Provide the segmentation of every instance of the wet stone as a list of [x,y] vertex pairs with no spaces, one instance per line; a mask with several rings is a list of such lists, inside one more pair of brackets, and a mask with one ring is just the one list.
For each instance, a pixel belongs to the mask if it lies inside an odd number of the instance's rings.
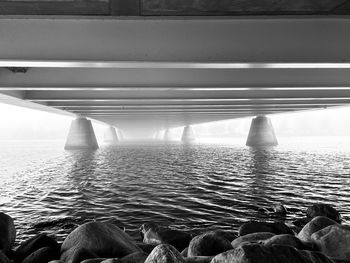
[[155,248],[147,258],[144,263],[186,263],[185,259],[184,259],[178,251],[172,246],[168,244],[160,244]]
[[244,224],[239,228],[238,232],[239,236],[243,236],[249,234],[259,232],[268,232],[273,233],[278,235],[281,234],[289,234],[294,235],[293,231],[286,225],[284,223],[280,222],[269,222],[255,221],[251,221],[249,222]]
[[212,232],[208,232],[198,236],[194,237],[191,241],[188,248],[188,252],[187,256],[189,257],[202,256],[214,256],[225,251],[232,249],[232,247],[231,243],[220,235],[216,234]]
[[329,218],[339,223],[341,222],[341,216],[340,214],[335,208],[328,204],[315,204],[307,208],[306,212],[306,216],[311,219],[318,216],[324,216]]

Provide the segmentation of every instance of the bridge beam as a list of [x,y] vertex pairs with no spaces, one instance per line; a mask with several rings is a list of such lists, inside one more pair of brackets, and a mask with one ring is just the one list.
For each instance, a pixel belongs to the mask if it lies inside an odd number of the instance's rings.
[[78,118],[72,121],[69,133],[66,141],[65,148],[67,150],[86,149],[93,150],[98,149],[98,145],[93,128],[91,122],[91,120],[87,120],[85,117],[78,117]]
[[271,122],[270,119],[265,116],[257,116],[252,120],[247,140],[246,145],[252,147],[257,147],[274,146],[278,145],[277,139],[275,135],[273,127]]

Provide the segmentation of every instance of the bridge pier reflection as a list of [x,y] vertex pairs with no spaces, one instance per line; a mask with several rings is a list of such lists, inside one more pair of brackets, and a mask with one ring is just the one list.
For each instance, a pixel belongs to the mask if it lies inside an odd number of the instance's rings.
[[258,116],[253,119],[252,120],[247,140],[246,145],[248,146],[255,147],[274,146],[278,145],[277,139],[270,119],[265,116]]

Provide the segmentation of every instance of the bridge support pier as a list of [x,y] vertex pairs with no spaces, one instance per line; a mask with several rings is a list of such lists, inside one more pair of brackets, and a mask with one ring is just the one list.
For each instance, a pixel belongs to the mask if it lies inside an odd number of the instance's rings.
[[185,126],[183,130],[181,141],[186,143],[191,142],[195,140],[195,135],[193,130],[191,126]]
[[273,127],[271,122],[270,119],[265,116],[258,116],[254,118],[253,117],[251,124],[246,144],[248,146],[255,147],[274,146],[278,145],[277,139],[275,135]]
[[91,120],[88,120],[84,117],[78,117],[78,118],[72,121],[66,142],[65,147],[63,147],[67,150],[82,149],[89,149],[93,150],[99,148],[91,122]]
[[166,141],[170,141],[170,133],[169,129],[167,129],[164,131],[163,140]]
[[119,141],[118,136],[114,127],[110,126],[109,126],[105,132],[104,135],[104,142],[109,145],[116,145],[118,142]]

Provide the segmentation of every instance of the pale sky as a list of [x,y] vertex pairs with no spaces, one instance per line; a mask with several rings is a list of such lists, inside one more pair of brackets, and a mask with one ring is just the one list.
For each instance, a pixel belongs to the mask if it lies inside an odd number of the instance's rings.
[[[72,118],[56,114],[5,104],[0,104],[1,119],[0,140],[17,139],[65,139],[69,129]],[[301,136],[305,135],[326,136],[341,135],[345,136],[350,135],[350,107],[337,108],[317,110],[275,115],[270,116],[277,136]],[[242,137],[247,136],[249,129],[251,118],[229,120],[212,123],[209,123],[193,126],[197,136],[210,137],[210,136],[231,137],[239,136]],[[102,138],[106,126],[95,123],[93,124],[97,138]],[[173,129],[172,134],[178,137],[183,127],[177,129]]]

